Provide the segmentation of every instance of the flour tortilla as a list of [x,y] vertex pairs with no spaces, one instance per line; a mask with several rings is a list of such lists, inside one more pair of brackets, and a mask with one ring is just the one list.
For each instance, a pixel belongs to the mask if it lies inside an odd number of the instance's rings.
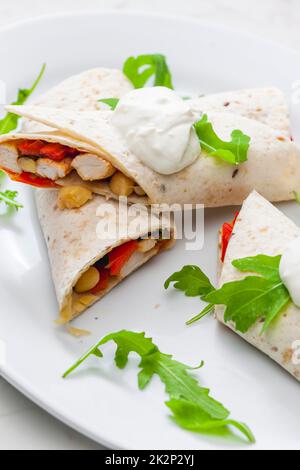
[[289,111],[286,99],[282,91],[276,88],[271,87],[267,88],[245,89],[214,94],[205,96],[198,99],[193,99],[191,103],[192,107],[197,111],[208,112],[227,112],[236,114],[246,118],[255,120],[262,123],[275,130],[280,132],[285,137],[290,137],[291,133]]
[[[98,101],[102,98],[120,98],[133,89],[133,86],[121,70],[98,67],[70,77],[48,91],[33,101],[31,105],[78,111],[93,111],[103,109],[103,104]],[[230,112],[251,119],[256,120],[280,132],[283,136],[287,137],[291,136],[289,111],[285,97],[281,90],[273,87],[238,90],[209,95],[191,101],[192,108],[200,112]],[[50,128],[36,122],[25,119],[22,124],[22,132],[36,132],[49,131]]]
[[[133,214],[128,216],[128,225],[124,219],[120,227],[126,231],[110,236],[104,234],[103,224],[110,219],[111,227],[116,227],[117,221],[110,215],[112,208],[119,215],[118,209],[119,205],[113,201],[108,204],[103,197],[97,196],[83,207],[71,211],[59,209],[57,205],[57,192],[53,190],[37,190],[36,199],[39,217],[47,245],[52,271],[53,280],[57,296],[61,322],[65,323],[73,319],[64,311],[69,304],[74,286],[83,273],[114,248],[132,239],[137,239],[146,235],[151,231],[155,232],[161,229],[170,232],[171,241],[166,243],[165,248],[170,248],[174,242],[174,229],[170,221],[166,218],[160,219],[154,215],[149,216],[147,212],[139,216],[137,223]],[[103,290],[100,295],[95,298],[93,303],[99,300],[126,277],[156,255],[158,250],[154,249],[145,254],[137,252],[133,254],[126,266],[126,275],[122,278],[113,278],[107,289]],[[126,211],[133,210],[126,207]],[[102,227],[97,226],[100,222]]]
[[[63,134],[87,143],[97,149],[117,168],[135,181],[145,192],[151,203],[203,204],[207,207],[217,207],[231,205],[240,205],[252,190],[256,190],[271,202],[293,200],[293,191],[300,191],[300,149],[280,132],[276,131],[261,123],[229,113],[208,113],[209,118],[216,132],[222,139],[229,140],[233,129],[240,129],[252,138],[248,156],[248,161],[236,167],[202,153],[195,163],[176,174],[166,176],[156,173],[140,161],[129,149],[111,122],[113,111],[89,112],[76,112],[69,110],[57,110],[49,108],[26,106],[10,106],[6,108],[18,114],[56,128]],[[0,136],[0,144],[15,139],[17,135]]]
[[[236,223],[233,234],[229,244],[224,263],[221,270],[219,281],[220,287],[225,283],[242,279],[251,273],[242,273],[232,266],[232,261],[236,259],[263,254],[271,256],[276,256],[282,254],[292,240],[300,236],[300,229],[293,222],[256,192],[253,192],[244,203]],[[247,341],[273,359],[296,378],[300,381],[300,365],[294,365],[292,360],[293,352],[293,343],[300,340],[300,309],[291,303],[288,307],[263,335],[261,335],[262,324],[258,323],[245,334],[237,333]],[[219,321],[224,323],[224,307],[218,306],[215,311]],[[225,324],[234,330],[234,325],[230,323]]]
[[[133,89],[132,84],[120,70],[105,68],[94,68],[68,78],[33,101],[31,105],[38,106],[46,106],[61,109],[70,109],[76,111],[93,111],[101,109],[104,105],[98,101],[102,98],[121,97],[128,92]],[[22,131],[27,132],[43,132],[51,130],[37,122],[28,120],[24,120],[22,124]]]
[[[94,68],[68,78],[32,102],[36,106],[48,107],[78,111],[93,111],[103,109],[103,104],[99,103],[99,98],[120,98],[134,87],[121,70],[104,68]],[[281,132],[283,136],[290,136],[290,120],[288,107],[284,94],[276,87],[239,90],[209,95],[191,101],[192,106],[199,112],[230,112],[247,118],[256,120],[272,128]],[[32,132],[50,130],[39,123],[32,121],[24,120],[22,127],[23,132]]]

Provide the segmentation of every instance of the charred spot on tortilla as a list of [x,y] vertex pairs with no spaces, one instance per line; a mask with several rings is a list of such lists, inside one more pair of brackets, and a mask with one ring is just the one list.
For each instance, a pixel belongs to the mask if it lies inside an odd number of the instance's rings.
[[291,349],[286,349],[283,354],[282,357],[283,363],[286,364],[290,362],[291,362],[293,355],[294,351]]
[[232,178],[235,178],[239,172],[239,171],[238,167],[237,169],[235,169],[232,175]]

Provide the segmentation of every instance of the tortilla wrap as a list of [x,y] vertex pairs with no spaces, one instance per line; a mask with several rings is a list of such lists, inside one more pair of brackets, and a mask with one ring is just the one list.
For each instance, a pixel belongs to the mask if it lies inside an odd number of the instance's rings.
[[[17,114],[56,128],[63,134],[87,143],[99,151],[118,170],[131,178],[145,192],[151,203],[203,204],[207,207],[217,207],[231,205],[240,205],[253,189],[257,190],[267,199],[274,202],[294,199],[293,192],[300,191],[300,149],[280,132],[276,131],[261,123],[229,113],[210,113],[208,116],[217,134],[224,140],[229,140],[233,129],[240,129],[251,138],[247,162],[241,164],[237,167],[209,156],[203,151],[194,163],[178,173],[167,176],[159,174],[145,165],[131,152],[111,121],[113,111],[91,112],[76,112],[69,110],[57,110],[49,108],[26,106],[10,106],[6,108]],[[3,145],[19,138],[18,134],[0,136],[0,162]],[[8,155],[8,160],[14,158]]]
[[[121,97],[128,92],[133,89],[132,84],[120,70],[104,68],[94,68],[68,78],[33,101],[31,104],[35,106],[49,106],[55,108],[71,109],[77,111],[99,110],[103,105],[98,100],[102,98]],[[36,132],[49,131],[50,129],[34,121],[24,120],[22,124],[22,131],[27,132]]]
[[[128,223],[120,216],[120,233],[104,234],[104,229],[107,222],[113,231],[118,225],[119,205],[113,201],[107,203],[104,198],[97,196],[83,207],[72,211],[60,210],[57,205],[57,195],[55,190],[37,190],[36,195],[38,213],[48,250],[52,271],[53,280],[58,300],[61,323],[66,323],[80,314],[87,308],[99,300],[118,284],[126,277],[164,249],[170,248],[175,242],[174,228],[167,217],[158,218],[154,213],[150,217],[148,212],[138,213],[138,217],[131,212],[134,206],[130,209],[126,206],[122,206],[128,215]],[[108,287],[90,299],[87,305],[78,305],[81,296],[73,292],[73,288],[82,275],[92,266],[115,248],[132,239],[138,239],[152,233],[156,233],[160,230],[169,232],[169,239],[160,241],[149,251],[142,253],[138,251],[134,252],[123,268],[119,277],[110,277]],[[118,216],[114,219],[113,214]]]
[[[225,283],[240,280],[249,275],[254,275],[254,273],[242,273],[232,266],[232,261],[242,258],[260,254],[275,256],[282,254],[292,240],[300,236],[300,229],[293,222],[256,192],[253,192],[244,203],[235,225],[233,235],[230,240],[219,278],[220,287]],[[293,352],[293,343],[300,340],[300,309],[291,303],[263,335],[261,335],[262,324],[258,322],[245,334],[237,333],[251,344],[263,352],[279,364],[300,381],[300,365],[294,365],[292,361]],[[215,310],[219,321],[224,323],[224,307],[218,306]],[[228,327],[235,331],[233,323],[225,323]]]
[[[102,98],[120,98],[134,87],[121,70],[104,68],[94,68],[68,78],[32,102],[32,105],[62,109],[70,109],[76,111],[92,111],[103,109],[103,104],[98,101]],[[231,112],[238,115],[261,122],[276,130],[280,130],[283,136],[290,136],[290,120],[288,106],[284,95],[278,88],[259,88],[233,91],[209,95],[191,101],[192,107],[199,112]],[[33,121],[24,120],[22,127],[23,132],[50,131],[47,127]]]
[[192,107],[197,111],[208,112],[229,112],[251,119],[258,121],[280,132],[285,137],[290,137],[291,133],[290,126],[290,120],[289,111],[286,99],[282,91],[276,88],[259,88],[257,89],[245,89],[220,93],[206,96],[197,99],[193,99],[191,103]]

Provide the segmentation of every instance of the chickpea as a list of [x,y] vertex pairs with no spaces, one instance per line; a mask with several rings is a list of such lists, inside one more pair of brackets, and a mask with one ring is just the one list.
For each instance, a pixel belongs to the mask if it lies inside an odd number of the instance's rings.
[[58,207],[61,209],[72,209],[81,207],[89,201],[92,197],[92,192],[84,187],[76,186],[70,186],[68,187],[64,187],[60,189],[58,197]]
[[97,285],[100,280],[100,274],[98,270],[94,267],[91,267],[84,273],[78,281],[74,289],[76,293],[80,294],[83,293],[89,292],[91,290]]
[[21,169],[25,172],[36,174],[37,167],[36,162],[36,161],[30,158],[26,157],[22,157],[18,159],[18,163]]
[[116,172],[113,176],[110,181],[109,186],[113,193],[119,196],[129,196],[133,193],[134,189],[134,184],[133,180],[132,180],[120,172]]

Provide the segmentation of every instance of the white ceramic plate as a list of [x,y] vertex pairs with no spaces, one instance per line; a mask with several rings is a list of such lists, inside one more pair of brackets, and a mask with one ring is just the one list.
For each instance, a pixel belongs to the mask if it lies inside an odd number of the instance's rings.
[[[242,446],[239,442],[218,440],[185,432],[172,423],[164,403],[165,397],[162,385],[155,379],[144,393],[137,391],[136,370],[137,361],[133,358],[127,371],[117,371],[113,364],[113,348],[107,347],[105,360],[98,364],[96,360],[65,382],[60,378],[63,371],[102,335],[125,328],[137,331],[145,331],[154,338],[162,351],[172,353],[181,361],[195,365],[203,359],[207,365],[198,373],[204,385],[211,387],[213,396],[223,402],[231,411],[234,418],[247,422],[257,437],[257,448],[299,448],[299,384],[270,360],[211,318],[204,319],[202,323],[190,328],[185,327],[185,320],[201,309],[198,299],[188,299],[178,292],[164,292],[163,283],[167,276],[185,264],[198,264],[215,279],[217,260],[217,230],[224,220],[232,216],[233,208],[206,211],[205,248],[199,252],[186,252],[184,242],[179,242],[176,249],[157,258],[133,275],[77,321],[76,325],[93,330],[92,336],[81,340],[74,339],[53,324],[57,308],[45,246],[37,220],[32,190],[16,185],[25,208],[12,218],[0,216],[0,340],[6,345],[7,359],[1,370],[4,377],[21,391],[56,417],[95,440],[112,448],[183,449],[233,448]],[[271,85],[279,86],[290,96],[293,82],[299,77],[300,56],[294,52],[252,37],[244,36],[195,21],[129,14],[93,13],[44,18],[15,25],[0,31],[1,78],[8,84],[8,99],[14,99],[17,87],[31,83],[43,61],[47,63],[47,72],[40,87],[39,92],[74,73],[96,66],[120,67],[129,55],[150,52],[161,52],[167,55],[177,88],[193,92],[214,92],[237,88]],[[281,205],[282,209],[295,220],[300,220],[300,208],[292,203]],[[296,105],[292,110],[295,134],[300,121]]]

